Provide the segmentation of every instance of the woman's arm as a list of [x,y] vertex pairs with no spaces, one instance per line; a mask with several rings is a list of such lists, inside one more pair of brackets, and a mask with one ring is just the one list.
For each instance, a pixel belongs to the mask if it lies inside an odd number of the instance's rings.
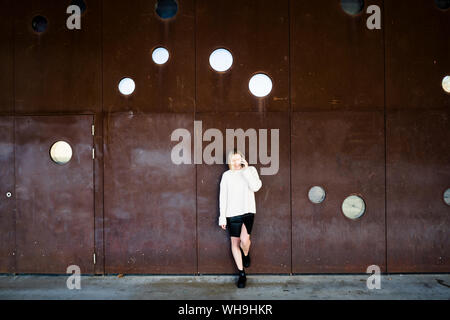
[[220,210],[219,225],[225,225],[227,224],[226,219],[226,209],[228,192],[227,191],[227,186],[225,176],[223,173],[220,184],[220,189],[219,206]]
[[243,175],[247,181],[250,189],[254,192],[257,192],[262,186],[262,182],[260,179],[256,169],[254,166],[249,166],[245,169],[243,169]]

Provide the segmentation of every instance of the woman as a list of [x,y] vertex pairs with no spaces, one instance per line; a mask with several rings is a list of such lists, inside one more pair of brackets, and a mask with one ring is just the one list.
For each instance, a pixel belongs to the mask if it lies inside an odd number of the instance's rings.
[[223,173],[220,184],[220,196],[219,203],[220,211],[219,224],[224,230],[228,228],[231,240],[231,250],[237,267],[239,272],[239,279],[237,283],[238,288],[245,288],[246,276],[244,268],[250,267],[250,256],[249,252],[250,246],[250,235],[256,210],[254,191],[255,193],[261,188],[262,183],[254,166],[249,166],[243,155],[240,151],[234,150],[229,153],[227,160],[230,169]]

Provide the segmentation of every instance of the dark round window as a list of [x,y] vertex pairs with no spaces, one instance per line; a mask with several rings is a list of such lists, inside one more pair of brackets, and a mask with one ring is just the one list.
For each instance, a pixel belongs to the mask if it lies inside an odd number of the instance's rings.
[[38,15],[39,16],[35,16],[32,21],[32,27],[34,31],[40,33],[44,32],[47,28],[48,23],[46,18],[42,16]]
[[363,10],[364,6],[364,1],[362,0],[341,0],[341,6],[342,8],[347,14],[354,15],[358,14]]
[[158,0],[156,6],[156,11],[157,15],[163,19],[167,19],[171,18],[175,16],[178,10],[178,5],[176,1],[174,0]]
[[441,10],[445,10],[449,8],[450,6],[450,0],[435,0],[435,2],[438,8],[443,9]]
[[86,9],[86,5],[84,1],[82,0],[72,0],[71,3],[71,5],[77,5],[80,9],[82,15],[84,13]]

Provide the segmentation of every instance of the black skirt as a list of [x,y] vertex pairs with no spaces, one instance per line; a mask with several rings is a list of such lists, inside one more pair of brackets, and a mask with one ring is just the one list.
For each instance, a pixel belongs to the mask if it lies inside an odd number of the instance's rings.
[[244,223],[246,228],[249,235],[251,234],[254,218],[255,213],[247,213],[245,214],[226,218],[227,222],[227,228],[231,237],[240,237],[242,225]]

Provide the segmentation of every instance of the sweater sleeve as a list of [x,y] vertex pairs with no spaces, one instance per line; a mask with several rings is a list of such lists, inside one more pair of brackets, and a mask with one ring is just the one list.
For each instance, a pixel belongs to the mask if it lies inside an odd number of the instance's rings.
[[227,224],[226,217],[226,211],[227,201],[228,191],[225,176],[223,173],[222,178],[220,184],[220,189],[219,206],[220,210],[219,225],[225,225]]
[[254,192],[256,192],[261,188],[262,184],[256,169],[254,166],[250,166],[243,170],[243,174],[248,183],[250,189]]

